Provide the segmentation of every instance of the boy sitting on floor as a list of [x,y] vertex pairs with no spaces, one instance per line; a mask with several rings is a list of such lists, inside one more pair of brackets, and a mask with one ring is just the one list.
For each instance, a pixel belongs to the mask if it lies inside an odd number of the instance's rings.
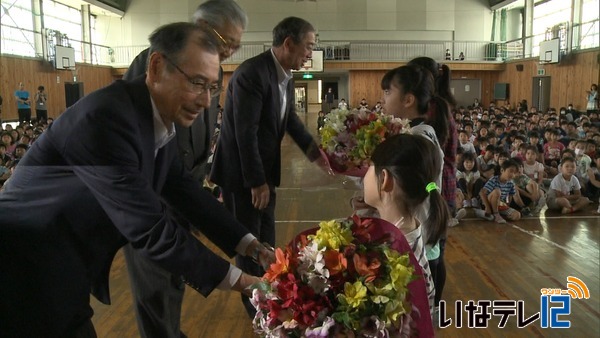
[[476,215],[483,218],[496,221],[498,223],[506,223],[504,217],[511,221],[515,221],[521,219],[521,213],[509,206],[513,198],[519,208],[524,208],[525,206],[518,193],[512,180],[519,169],[517,163],[512,159],[507,159],[501,165],[500,170],[500,174],[491,178],[484,186],[480,193],[481,199],[485,206],[485,210],[476,211]]
[[559,210],[564,214],[572,213],[584,207],[589,203],[589,199],[581,195],[581,187],[579,181],[575,175],[575,159],[571,157],[567,157],[562,159],[560,167],[560,172],[551,182],[547,200],[548,209],[553,210]]

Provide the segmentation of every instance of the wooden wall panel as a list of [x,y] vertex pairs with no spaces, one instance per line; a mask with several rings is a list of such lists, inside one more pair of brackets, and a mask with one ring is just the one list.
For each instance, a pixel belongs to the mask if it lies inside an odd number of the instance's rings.
[[362,98],[365,98],[370,106],[374,106],[376,102],[381,100],[383,96],[383,92],[381,88],[381,80],[388,70],[353,70],[349,72],[349,95],[348,102],[351,107],[357,107],[359,104]]
[[[18,119],[16,101],[13,92],[18,89],[18,83],[22,81],[33,99],[39,85],[44,85],[48,98],[48,116],[56,118],[66,109],[64,82],[73,82],[73,72],[65,70],[55,70],[49,63],[36,59],[0,56],[0,94],[3,99],[1,120],[14,120]],[[114,79],[111,73],[111,67],[97,66],[82,64],[77,64],[77,80],[84,83],[84,95],[110,84]],[[31,115],[35,117],[35,110],[33,106]]]
[[[573,54],[559,64],[547,65],[541,66],[545,71],[545,76],[551,77],[551,93],[550,106],[558,109],[571,103],[573,104],[575,109],[581,110],[585,110],[587,100],[585,91],[589,89],[592,82],[597,84],[600,80],[600,69],[599,61],[600,53],[597,49],[593,51]],[[501,72],[497,82],[505,82],[510,84],[510,98],[513,105],[520,100],[525,99],[529,102],[531,107],[533,78],[537,75],[537,71],[540,66],[538,63],[537,59],[529,59],[508,63],[504,72]],[[516,66],[518,64],[523,65],[523,71],[517,71]]]

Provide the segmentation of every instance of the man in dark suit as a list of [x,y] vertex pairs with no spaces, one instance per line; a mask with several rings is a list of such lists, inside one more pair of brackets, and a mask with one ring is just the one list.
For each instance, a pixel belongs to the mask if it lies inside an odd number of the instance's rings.
[[265,262],[269,252],[185,171],[178,156],[174,135],[174,124],[189,126],[210,103],[210,96],[219,91],[218,80],[219,60],[216,44],[199,26],[189,23],[176,23],[161,27],[150,36],[151,48],[147,75],[131,81],[118,81],[87,96],[64,112],[42,135],[27,153],[0,195],[0,326],[3,337],[95,337],[89,300],[90,293],[104,303],[109,304],[108,280],[111,262],[117,250],[127,242],[150,259],[171,273],[184,276],[187,284],[206,296],[216,288],[243,291],[259,279],[245,274],[209,250],[171,217],[171,209],[180,213],[228,255],[245,254]]
[[[130,281],[139,331],[142,338],[177,338],[186,336],[180,331],[180,317],[185,285],[179,275],[172,275],[133,249],[131,245],[126,245],[124,250]],[[219,56],[221,63],[239,49],[242,34],[247,24],[247,15],[233,0],[209,0],[199,6],[193,16],[193,22],[212,34],[219,46]],[[190,127],[176,125],[176,137],[180,156],[186,169],[190,171],[195,180],[202,183],[207,173],[207,160],[210,154],[210,141],[214,133],[218,110],[219,95],[212,98],[210,108],[203,111]],[[131,64],[123,79],[129,80],[146,73],[148,54],[148,49],[140,53]],[[219,68],[218,85],[222,85],[222,68]]]
[[[280,184],[281,141],[286,131],[312,161],[317,161],[322,168],[327,168],[315,142],[295,112],[294,87],[291,70],[300,68],[312,55],[312,50],[315,45],[315,30],[311,24],[301,18],[289,17],[280,22],[273,30],[273,47],[268,51],[250,59],[241,64],[233,74],[228,86],[220,137],[217,146],[211,173],[211,180],[222,187],[224,201],[226,206],[260,241],[275,245],[275,187]],[[250,260],[237,256],[236,263],[244,271],[257,276],[263,273],[259,266]],[[251,316],[255,311],[247,298],[243,298],[246,309]]]

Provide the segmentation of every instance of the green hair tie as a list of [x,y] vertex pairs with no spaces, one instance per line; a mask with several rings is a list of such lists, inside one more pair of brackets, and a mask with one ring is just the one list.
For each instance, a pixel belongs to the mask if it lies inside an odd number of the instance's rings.
[[426,191],[429,193],[434,190],[438,190],[439,189],[436,183],[434,182],[430,182],[426,187]]

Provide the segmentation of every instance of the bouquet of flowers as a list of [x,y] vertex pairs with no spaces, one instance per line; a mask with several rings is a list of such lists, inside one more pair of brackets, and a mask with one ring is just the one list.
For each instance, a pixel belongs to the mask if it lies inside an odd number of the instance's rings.
[[404,236],[394,225],[382,220],[355,216],[343,221],[334,220],[320,222],[319,228],[308,230],[300,234],[284,249],[276,248],[276,262],[272,264],[253,291],[252,303],[258,311],[253,321],[254,331],[262,337],[398,337],[404,334],[411,336],[415,333],[422,337],[433,337],[433,329],[429,312],[427,295],[421,269]]
[[391,135],[409,132],[409,120],[397,118],[389,115],[383,115],[363,109],[355,110],[334,110],[328,114],[320,133],[321,139],[321,150],[328,160],[331,167],[336,172],[351,176],[364,177],[368,168],[368,162],[375,148],[387,137]]

